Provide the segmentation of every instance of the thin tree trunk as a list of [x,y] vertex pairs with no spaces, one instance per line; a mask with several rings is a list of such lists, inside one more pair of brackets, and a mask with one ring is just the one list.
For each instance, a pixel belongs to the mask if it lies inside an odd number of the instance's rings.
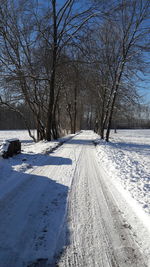
[[76,131],[76,127],[77,113],[77,88],[75,85],[74,92],[74,118],[73,131],[74,135]]
[[[101,121],[101,130],[100,131],[101,135],[101,139],[104,139],[104,131],[106,123],[109,113],[109,109],[111,101],[112,93],[113,95],[114,86],[114,84],[111,89],[110,95],[106,106],[106,111],[105,115],[103,114],[103,116],[101,117],[103,117]],[[104,113],[104,105],[103,107],[103,111]]]
[[49,141],[51,141],[52,136],[52,132],[53,116],[54,102],[55,84],[56,67],[57,55],[57,24],[56,19],[57,21],[56,8],[56,0],[52,0],[53,12],[53,48],[52,67],[52,71],[50,85],[50,93],[49,98],[50,96],[49,103],[47,117],[46,134],[46,139]]
[[[101,116],[100,121],[100,127],[99,132],[101,139],[104,139],[104,132],[106,120],[105,122],[104,117],[105,112],[104,111],[105,107],[106,93],[106,87],[104,87],[103,99],[102,104],[102,110],[101,114],[100,118]],[[106,116],[107,118],[107,113]]]
[[110,133],[111,125],[113,115],[115,100],[116,100],[118,85],[116,89],[117,90],[115,90],[112,103],[109,116],[107,128],[106,135],[106,141],[108,142],[109,141],[109,137]]

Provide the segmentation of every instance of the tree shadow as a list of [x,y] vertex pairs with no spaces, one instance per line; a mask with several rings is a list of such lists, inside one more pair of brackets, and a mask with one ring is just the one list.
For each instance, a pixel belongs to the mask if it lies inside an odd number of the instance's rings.
[[[67,229],[66,216],[67,205],[68,187],[62,184],[58,183],[54,180],[45,176],[17,172],[13,171],[12,179],[10,179],[6,186],[2,186],[0,190],[0,237],[1,235],[0,244],[0,262],[1,266],[9,267],[12,266],[18,267],[25,266],[42,266],[44,265],[37,265],[38,262],[45,262],[45,267],[47,262],[54,262],[54,256],[57,252],[62,250],[66,240],[61,239],[60,243],[60,233],[62,236],[62,231]],[[67,230],[68,235],[70,230]]]
[[124,150],[127,151],[132,152],[130,153],[135,152],[140,152],[140,153],[145,155],[145,154],[149,155],[150,153],[150,145],[146,144],[132,143],[116,142],[111,142],[107,144],[113,148],[119,147]]
[[22,153],[15,156],[13,156],[11,161],[11,158],[10,161],[13,166],[15,166],[22,163],[26,164],[30,164],[30,167],[35,166],[33,165],[37,166],[54,165],[72,165],[72,160],[69,158],[62,157],[58,156],[53,156],[51,152],[51,154],[36,154],[26,153]]
[[93,145],[93,139],[72,139],[68,141],[67,140],[66,144],[77,145]]

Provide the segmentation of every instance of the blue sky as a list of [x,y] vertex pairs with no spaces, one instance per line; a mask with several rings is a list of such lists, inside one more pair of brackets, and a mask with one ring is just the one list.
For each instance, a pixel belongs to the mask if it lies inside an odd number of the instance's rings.
[[[148,79],[148,77],[144,80],[146,81],[139,82],[139,88],[137,84],[137,88],[138,90],[140,95],[143,96],[143,100],[145,104],[146,103],[150,105],[150,81],[149,82],[145,80]],[[149,78],[150,79],[150,75]]]

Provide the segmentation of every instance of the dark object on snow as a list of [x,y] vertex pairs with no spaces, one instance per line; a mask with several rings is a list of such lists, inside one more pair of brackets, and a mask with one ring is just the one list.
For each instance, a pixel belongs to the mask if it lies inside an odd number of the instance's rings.
[[19,139],[15,139],[17,138],[13,139],[9,139],[4,141],[6,142],[3,142],[1,149],[1,154],[3,158],[6,158],[11,157],[15,154],[21,153],[21,141],[20,143]]

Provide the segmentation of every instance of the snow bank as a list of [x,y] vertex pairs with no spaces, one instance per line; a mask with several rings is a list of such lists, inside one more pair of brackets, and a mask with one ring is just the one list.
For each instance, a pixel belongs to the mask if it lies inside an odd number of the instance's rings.
[[111,133],[110,143],[100,140],[98,141],[97,150],[98,159],[100,163],[111,178],[116,181],[123,186],[123,188],[129,192],[132,197],[136,200],[147,214],[150,214],[150,130],[119,130],[117,134]]

